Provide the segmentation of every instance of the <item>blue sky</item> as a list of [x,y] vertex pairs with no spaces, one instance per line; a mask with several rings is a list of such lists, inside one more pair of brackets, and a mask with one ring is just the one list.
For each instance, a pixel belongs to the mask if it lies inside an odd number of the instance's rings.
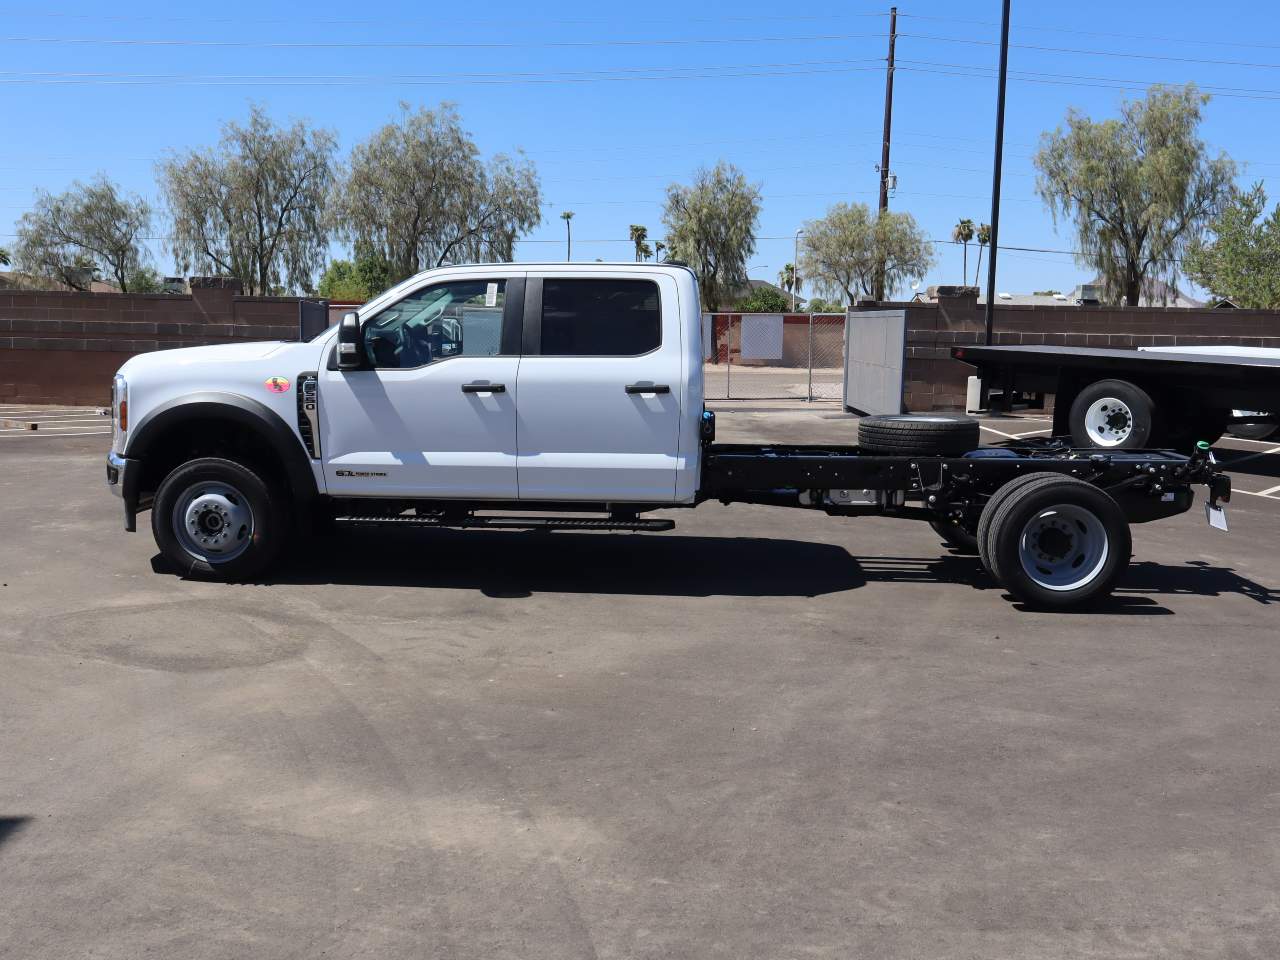
[[[840,200],[876,203],[888,6],[862,2],[653,4],[489,2],[478,7],[400,2],[359,5],[315,1],[304,6],[266,0],[205,5],[50,2],[0,6],[0,110],[6,134],[0,145],[0,234],[10,234],[37,187],[56,192],[99,172],[155,200],[153,162],[168,151],[213,143],[222,120],[243,118],[253,100],[282,122],[301,117],[336,131],[344,151],[411,104],[453,101],[485,154],[523,149],[539,168],[546,202],[544,221],[517,250],[520,260],[564,257],[562,210],[573,209],[574,259],[629,259],[628,225],[641,222],[658,238],[664,186],[724,157],[762,185],[763,211],[750,276],[772,280],[791,255],[794,230]],[[1280,14],[1271,3],[1234,3],[1227,18],[1208,18],[1203,3],[1082,2],[1066,5],[1014,0],[1001,235],[1002,245],[1067,250],[1074,246],[1069,228],[1057,229],[1033,191],[1032,151],[1041,132],[1060,123],[1069,105],[1100,119],[1151,82],[1196,82],[1218,93],[1206,109],[1205,140],[1243,163],[1242,181],[1280,179]],[[946,239],[958,217],[988,220],[999,3],[910,0],[899,5],[892,164],[899,185],[890,207],[914,213],[931,238]],[[1069,289],[1086,275],[1069,254],[1003,251],[997,287],[1002,290]],[[961,251],[944,244],[926,284],[960,280]],[[169,271],[171,257],[155,242],[155,266]]]

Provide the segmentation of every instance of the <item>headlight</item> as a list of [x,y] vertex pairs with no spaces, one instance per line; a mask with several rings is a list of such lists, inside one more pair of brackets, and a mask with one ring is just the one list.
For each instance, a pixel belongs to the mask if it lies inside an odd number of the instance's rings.
[[113,378],[112,395],[112,409],[113,449],[118,451],[122,448],[124,437],[128,428],[128,407],[127,382],[122,375],[118,374]]

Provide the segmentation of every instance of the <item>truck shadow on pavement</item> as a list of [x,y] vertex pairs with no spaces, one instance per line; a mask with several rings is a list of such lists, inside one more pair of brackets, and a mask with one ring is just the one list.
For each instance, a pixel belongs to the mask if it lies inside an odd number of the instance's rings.
[[[583,593],[648,596],[737,596],[812,597],[857,589],[871,583],[954,584],[987,591],[999,591],[975,557],[940,550],[937,556],[853,555],[837,544],[783,538],[632,534],[599,534],[492,531],[344,531],[324,541],[324,549],[303,549],[263,582],[282,584],[336,584],[476,590],[493,598],[524,598],[539,593]],[[1231,570],[1197,561],[1175,566],[1142,560],[1129,566],[1112,598],[1086,612],[1143,615],[1172,614],[1152,596],[1219,596],[1237,594],[1263,604],[1280,603],[1280,589],[1263,586]],[[175,573],[157,553],[151,563],[156,572]]]

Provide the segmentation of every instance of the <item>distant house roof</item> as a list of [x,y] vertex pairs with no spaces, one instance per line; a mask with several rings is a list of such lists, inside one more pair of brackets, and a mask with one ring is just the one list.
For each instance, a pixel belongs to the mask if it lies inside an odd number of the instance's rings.
[[[997,292],[996,304],[1034,306],[1052,306],[1075,305],[1081,303],[1082,289],[1085,285],[1103,286],[1099,277],[1088,284],[1079,284],[1072,290],[1051,294]],[[1145,306],[1189,308],[1203,307],[1204,303],[1188,296],[1162,281],[1157,281],[1153,284],[1155,296],[1142,295],[1138,306]],[[926,291],[917,293],[913,298],[915,302],[936,303],[939,290],[944,295],[954,295],[967,288],[971,295],[976,288],[940,287],[929,287]],[[985,290],[978,290],[977,303],[986,304]]]
[[[731,290],[727,299],[731,302],[736,303],[744,299],[757,290],[762,289],[767,289],[775,291],[781,295],[789,298],[792,294],[777,285],[765,280],[748,279],[745,284]],[[798,306],[806,302],[805,298],[797,295],[796,300]]]

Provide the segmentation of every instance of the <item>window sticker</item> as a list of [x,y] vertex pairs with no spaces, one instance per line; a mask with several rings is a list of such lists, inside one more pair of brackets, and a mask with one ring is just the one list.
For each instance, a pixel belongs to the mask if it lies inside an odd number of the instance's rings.
[[498,286],[497,282],[488,282],[485,297],[485,307],[495,307],[497,302]]

